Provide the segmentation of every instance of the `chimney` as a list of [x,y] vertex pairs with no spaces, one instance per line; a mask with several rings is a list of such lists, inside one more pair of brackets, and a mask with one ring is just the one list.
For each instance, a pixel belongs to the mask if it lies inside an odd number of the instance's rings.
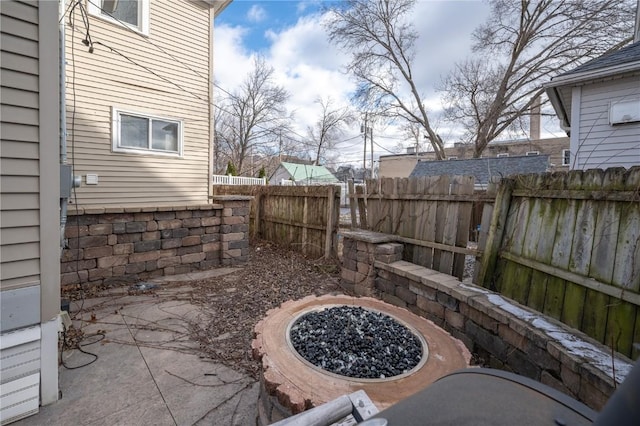
[[633,41],[634,43],[640,41],[640,0],[637,1],[636,14],[636,18],[634,30],[634,37]]
[[540,97],[538,96],[533,102],[531,106],[530,113],[530,140],[539,140],[541,132],[541,106]]

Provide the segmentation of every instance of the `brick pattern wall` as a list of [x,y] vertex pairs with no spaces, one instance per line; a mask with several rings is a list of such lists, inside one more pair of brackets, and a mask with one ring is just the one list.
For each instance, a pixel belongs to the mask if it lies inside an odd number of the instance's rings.
[[[600,411],[615,388],[611,376],[590,359],[572,353],[556,339],[518,316],[496,306],[495,301],[497,296],[525,314],[529,313],[551,324],[563,333],[599,351],[606,358],[610,350],[585,335],[539,313],[533,312],[489,291],[472,285],[463,284],[454,277],[391,257],[383,257],[382,253],[401,251],[396,246],[401,244],[378,243],[358,241],[353,235],[344,239],[344,260],[341,275],[341,285],[348,290],[373,295],[391,304],[405,308],[416,314],[432,321],[460,340],[486,364],[493,368],[510,371],[537,380],[573,397],[596,410]],[[615,363],[620,368],[631,363],[625,358],[616,354]],[[367,268],[364,264],[372,259],[374,264],[369,264],[366,276],[358,272]],[[380,254],[365,257],[362,252]]]
[[75,210],[71,207],[65,231],[68,248],[63,251],[61,261],[61,285],[65,286],[83,283],[96,284],[115,284],[138,281],[166,275],[172,275],[247,262],[249,249],[248,234],[250,197],[226,197],[215,204],[193,206],[159,207],[87,208]]

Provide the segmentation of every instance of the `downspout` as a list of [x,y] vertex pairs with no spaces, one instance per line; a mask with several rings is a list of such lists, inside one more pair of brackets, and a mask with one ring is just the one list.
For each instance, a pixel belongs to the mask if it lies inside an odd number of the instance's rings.
[[[71,181],[66,186],[67,176],[70,180],[71,175],[68,171],[69,167],[67,164],[67,143],[66,120],[66,98],[65,89],[66,69],[65,64],[66,60],[65,53],[65,21],[64,17],[66,0],[59,0],[59,22],[60,54],[59,58],[60,100],[60,182],[61,186],[60,197],[60,242],[61,254],[66,245],[65,240],[65,230],[67,219],[68,198],[70,191]],[[68,185],[69,191],[66,190]]]
[[216,12],[214,6],[209,9],[209,18],[210,22],[209,31],[209,71],[208,86],[209,96],[208,100],[209,122],[209,151],[208,184],[208,202],[213,203],[213,183],[214,161],[217,161],[216,150],[214,144],[216,143],[215,138],[215,128],[214,117],[215,117],[214,104],[214,24]]

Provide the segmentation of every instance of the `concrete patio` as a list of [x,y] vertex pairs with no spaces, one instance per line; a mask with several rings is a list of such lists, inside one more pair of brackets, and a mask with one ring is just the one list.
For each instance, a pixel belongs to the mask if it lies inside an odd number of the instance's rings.
[[[38,414],[14,423],[19,426],[48,425],[246,425],[255,423],[255,407],[259,385],[252,377],[204,357],[199,350],[200,343],[190,339],[192,329],[203,316],[216,314],[190,303],[188,279],[211,279],[238,271],[238,268],[223,268],[205,272],[172,277],[162,280],[148,281],[158,286],[153,290],[133,291],[128,287],[108,290],[99,297],[71,303],[71,315],[74,319],[74,326],[83,331],[82,350],[96,355],[89,355],[76,349],[64,351],[62,358],[67,367],[59,366],[61,397],[58,402],[40,409]],[[183,281],[179,286],[171,281]]]

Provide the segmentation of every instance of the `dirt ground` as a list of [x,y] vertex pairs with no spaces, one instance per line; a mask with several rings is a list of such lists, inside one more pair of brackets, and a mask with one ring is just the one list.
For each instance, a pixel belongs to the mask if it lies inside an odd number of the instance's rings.
[[[189,352],[195,353],[201,357],[246,372],[256,379],[259,364],[251,358],[251,343],[254,325],[265,316],[266,312],[288,300],[295,300],[310,295],[320,295],[334,292],[344,293],[338,285],[339,267],[337,260],[309,259],[294,250],[286,250],[266,241],[250,241],[250,261],[235,273],[212,279],[162,284],[162,288],[180,287],[179,297],[200,308],[203,313],[196,318],[179,318],[188,324],[188,339],[199,343],[199,349],[189,348]],[[109,289],[95,287],[84,290],[83,294],[77,289],[63,293],[63,298],[74,299],[100,297]],[[157,303],[166,297],[177,297],[175,292],[164,292],[157,288],[143,291],[157,297]],[[76,342],[82,339],[82,331],[69,331],[67,347],[73,347]],[[146,325],[150,331],[163,329],[164,325],[151,323]],[[130,290],[130,294],[138,294],[138,290]]]

